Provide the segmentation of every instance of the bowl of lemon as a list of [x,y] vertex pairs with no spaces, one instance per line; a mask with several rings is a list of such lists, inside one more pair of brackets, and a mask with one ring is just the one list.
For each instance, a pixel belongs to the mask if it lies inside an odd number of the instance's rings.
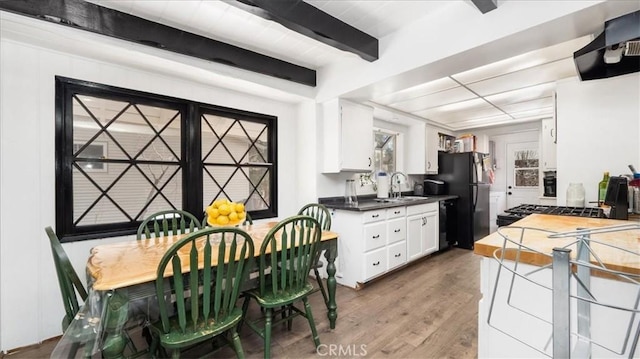
[[246,216],[245,208],[244,204],[232,202],[225,198],[217,199],[210,205],[206,208],[207,218],[207,223],[211,226],[236,226],[242,223]]

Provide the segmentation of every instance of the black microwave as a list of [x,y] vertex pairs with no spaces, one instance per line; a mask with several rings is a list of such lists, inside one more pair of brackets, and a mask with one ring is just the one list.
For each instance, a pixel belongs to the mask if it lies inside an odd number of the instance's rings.
[[442,195],[446,194],[446,185],[444,181],[429,179],[423,181],[424,187],[424,194],[425,196],[432,195]]

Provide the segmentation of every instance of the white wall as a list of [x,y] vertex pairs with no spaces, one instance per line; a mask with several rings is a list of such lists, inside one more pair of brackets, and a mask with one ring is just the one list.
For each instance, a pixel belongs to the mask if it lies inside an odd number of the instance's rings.
[[581,81],[577,78],[560,81],[557,85],[557,158],[558,176],[557,181],[558,205],[566,205],[566,189],[571,182],[583,183],[585,188],[586,202],[597,201],[598,182],[602,179],[603,172],[608,171],[613,175],[629,174],[628,164],[633,164],[636,168],[640,168],[640,73],[599,80]]
[[[313,184],[304,187],[305,195],[298,195],[300,173],[298,163],[307,158],[307,153],[297,152],[300,142],[315,138],[310,134],[298,135],[309,127],[315,119],[308,106],[300,107],[210,86],[192,81],[73,55],[15,41],[3,36],[0,40],[0,103],[0,199],[0,295],[0,350],[4,351],[36,343],[61,334],[62,305],[50,250],[44,227],[55,223],[54,81],[54,76],[58,75],[143,91],[199,101],[206,103],[278,116],[279,206],[280,218],[295,213],[302,203]],[[94,240],[71,243],[63,245],[81,278],[90,249],[94,245],[132,238],[111,238],[106,240]],[[305,165],[305,173],[311,169]]]

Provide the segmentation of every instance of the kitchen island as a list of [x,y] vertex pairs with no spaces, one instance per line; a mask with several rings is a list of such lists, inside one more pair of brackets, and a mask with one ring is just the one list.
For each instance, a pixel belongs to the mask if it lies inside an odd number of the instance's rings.
[[[474,253],[483,256],[481,263],[481,290],[483,297],[479,303],[478,358],[528,358],[551,357],[553,352],[552,339],[552,254],[554,247],[571,249],[570,256],[574,260],[578,252],[577,237],[549,238],[554,233],[574,231],[579,228],[591,229],[604,227],[640,224],[638,221],[623,221],[606,219],[532,214],[476,242]],[[631,315],[638,307],[640,271],[640,228],[590,235],[591,253],[590,262],[605,267],[614,272],[586,268],[590,280],[585,284],[597,305],[572,299],[570,303],[571,349],[578,343],[576,332],[591,338],[592,344],[587,347],[593,358],[607,358],[628,357],[638,332],[639,317]],[[577,285],[574,276],[571,280],[570,293],[574,295],[583,287]],[[632,310],[622,310],[604,306],[599,304],[607,304],[611,306]],[[582,305],[580,320],[577,314]],[[640,357],[639,349],[633,357]]]

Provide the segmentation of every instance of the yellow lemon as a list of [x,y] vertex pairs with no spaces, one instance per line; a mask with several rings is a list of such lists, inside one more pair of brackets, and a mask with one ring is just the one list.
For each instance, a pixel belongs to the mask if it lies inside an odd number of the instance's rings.
[[237,203],[235,206],[235,211],[239,213],[242,212],[244,212],[245,208],[244,204],[240,203]]
[[219,206],[218,209],[220,215],[225,215],[225,216],[232,212],[228,204],[223,204]]
[[207,210],[208,216],[212,218],[213,219],[217,218],[219,214],[219,210],[216,208],[208,208]]
[[244,212],[239,212],[237,213],[238,219],[240,219],[241,220],[245,218],[246,217],[246,213]]
[[240,223],[240,220],[236,220],[234,221],[230,221],[231,226],[232,225],[236,225]]
[[228,216],[231,223],[236,222],[239,220],[238,213],[234,212],[230,212]]
[[216,223],[219,225],[225,225],[229,224],[229,218],[225,215],[221,215],[216,219]]
[[209,218],[214,219],[219,218],[217,217],[221,214],[220,213],[217,208],[215,208],[210,211],[209,212]]

